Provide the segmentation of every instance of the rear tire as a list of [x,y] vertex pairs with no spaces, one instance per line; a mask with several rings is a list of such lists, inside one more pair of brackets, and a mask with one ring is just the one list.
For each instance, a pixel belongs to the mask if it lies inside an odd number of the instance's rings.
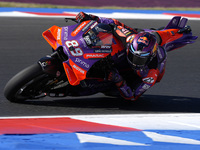
[[18,94],[21,89],[32,80],[38,77],[44,73],[40,65],[38,64],[34,64],[26,68],[18,73],[13,77],[9,80],[4,89],[4,94],[7,99],[12,102],[22,102],[29,98],[27,97],[29,96],[20,97],[20,94]]

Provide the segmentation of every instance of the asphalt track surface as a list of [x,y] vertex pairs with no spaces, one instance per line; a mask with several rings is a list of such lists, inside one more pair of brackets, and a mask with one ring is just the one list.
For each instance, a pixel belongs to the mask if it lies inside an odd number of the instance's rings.
[[[200,43],[200,38],[193,44],[172,52],[168,53],[168,61],[165,75],[161,82],[150,89],[136,102],[130,102],[117,98],[107,97],[101,94],[97,94],[92,96],[82,97],[76,97],[54,98],[47,97],[43,99],[29,102],[22,104],[12,103],[6,100],[3,94],[3,89],[5,85],[12,76],[26,67],[34,63],[42,57],[51,52],[51,48],[43,38],[41,33],[53,25],[62,26],[73,24],[75,23],[71,22],[66,23],[64,19],[48,18],[14,18],[10,17],[8,18],[0,17],[0,24],[0,73],[0,117],[15,116],[34,116],[59,115],[104,114],[136,114],[140,113],[144,114],[149,113],[200,113],[200,64],[200,49],[199,51]],[[153,27],[157,28],[166,25],[169,20],[119,20],[132,27],[149,28]],[[188,24],[192,27],[194,35],[200,36],[200,21],[189,21]]]

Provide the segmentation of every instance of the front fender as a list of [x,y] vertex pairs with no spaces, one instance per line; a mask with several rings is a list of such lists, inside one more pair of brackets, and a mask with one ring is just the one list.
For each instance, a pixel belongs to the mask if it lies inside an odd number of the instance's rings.
[[37,62],[40,64],[43,71],[45,73],[52,75],[56,77],[60,75],[63,70],[62,64],[60,60],[57,59],[50,56],[47,56],[42,58]]

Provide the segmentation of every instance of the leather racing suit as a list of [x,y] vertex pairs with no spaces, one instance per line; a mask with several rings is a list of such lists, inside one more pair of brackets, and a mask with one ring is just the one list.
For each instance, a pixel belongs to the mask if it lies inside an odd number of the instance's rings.
[[[166,45],[170,38],[171,40],[171,35],[169,35],[169,29],[163,30],[151,30],[145,29],[147,30],[137,29],[131,28],[120,22],[118,20],[90,15],[81,12],[77,15],[76,19],[80,22],[80,21],[91,20],[95,20],[101,23],[112,25],[114,28],[113,34],[119,39],[121,40],[125,48],[125,49],[115,54],[112,59],[114,60],[115,66],[115,67],[117,67],[110,71],[108,78],[109,81],[113,81],[117,87],[119,91],[121,96],[125,99],[130,100],[136,100],[145,92],[155,84],[155,83],[160,82],[165,72],[166,61],[167,57],[166,48],[168,52],[169,51],[180,47],[172,47],[174,46],[168,47]],[[146,31],[150,32],[156,36],[157,42],[158,44],[156,56],[143,68],[137,69],[132,69],[128,63],[127,60],[127,56],[126,51],[127,45],[132,36],[136,34],[141,31]],[[121,75],[120,71],[127,71],[127,74],[123,75]],[[174,40],[177,40],[173,38],[170,42]],[[176,33],[170,33],[173,34],[178,34]]]

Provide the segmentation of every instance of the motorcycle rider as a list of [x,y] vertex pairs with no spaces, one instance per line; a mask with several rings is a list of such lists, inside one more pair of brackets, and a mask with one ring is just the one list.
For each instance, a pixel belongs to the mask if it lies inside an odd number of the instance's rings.
[[[76,21],[80,22],[88,20],[96,20],[97,22],[111,25],[113,28],[113,34],[119,39],[120,39],[124,46],[124,50],[116,53],[113,57],[115,63],[115,67],[109,71],[108,80],[114,82],[120,93],[123,98],[129,100],[134,100],[138,99],[141,95],[156,83],[161,80],[165,72],[166,61],[167,57],[166,52],[193,42],[189,40],[196,40],[191,34],[191,29],[187,26],[179,30],[179,33],[174,33],[168,30],[153,30],[155,31],[150,30],[134,29],[129,27],[115,19],[111,19],[97,16],[80,12],[76,17]],[[178,46],[168,46],[167,43],[177,39],[170,39],[173,34],[184,34],[182,33],[188,34],[187,38],[186,38],[184,43]],[[120,74],[120,68],[126,69],[128,73],[122,77]]]

